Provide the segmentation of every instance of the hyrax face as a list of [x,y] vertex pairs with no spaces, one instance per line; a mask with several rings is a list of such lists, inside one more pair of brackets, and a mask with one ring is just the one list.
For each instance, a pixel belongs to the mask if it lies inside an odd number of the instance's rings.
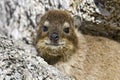
[[51,10],[53,11],[49,11],[42,16],[41,19],[41,20],[39,24],[39,30],[37,32],[37,44],[36,46],[42,57],[47,58],[49,56],[59,56],[70,55],[74,52],[77,47],[77,38],[74,30],[74,26],[72,17],[67,12],[59,10]]

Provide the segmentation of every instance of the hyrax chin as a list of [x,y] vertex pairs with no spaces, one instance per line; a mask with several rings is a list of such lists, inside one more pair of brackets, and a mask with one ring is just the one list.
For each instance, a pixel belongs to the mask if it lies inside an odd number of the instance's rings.
[[41,20],[38,25],[39,27],[38,32],[37,30],[36,47],[40,56],[44,58],[49,64],[53,65],[63,72],[67,74],[68,75],[75,77],[76,80],[120,80],[120,44],[116,42],[105,38],[99,37],[89,36],[85,36],[85,39],[80,33],[75,30],[74,25],[73,19],[66,11],[58,10],[51,10],[44,14],[41,18]]

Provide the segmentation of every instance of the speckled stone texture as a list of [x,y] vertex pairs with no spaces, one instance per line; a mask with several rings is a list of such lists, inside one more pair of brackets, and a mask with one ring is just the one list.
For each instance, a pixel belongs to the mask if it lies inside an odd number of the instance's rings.
[[[7,37],[0,34],[0,80],[73,80],[68,77],[64,75],[59,71],[53,67],[48,65],[43,59],[35,55],[36,54],[36,50],[32,46],[23,44],[22,42],[18,42],[16,43],[9,39]],[[24,46],[26,47],[23,47]]]

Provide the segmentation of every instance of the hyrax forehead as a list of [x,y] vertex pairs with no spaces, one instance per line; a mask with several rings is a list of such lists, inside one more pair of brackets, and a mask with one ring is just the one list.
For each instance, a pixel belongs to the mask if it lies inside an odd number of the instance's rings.
[[[41,23],[45,24],[45,22],[46,22],[46,25],[47,23],[50,23],[51,25],[60,25],[65,23],[65,24],[69,24],[71,26],[73,25],[73,19],[70,14],[67,12],[62,10],[52,10],[47,12],[47,13],[45,13],[45,15],[42,16],[42,18],[41,18]],[[47,21],[47,22],[46,21]]]

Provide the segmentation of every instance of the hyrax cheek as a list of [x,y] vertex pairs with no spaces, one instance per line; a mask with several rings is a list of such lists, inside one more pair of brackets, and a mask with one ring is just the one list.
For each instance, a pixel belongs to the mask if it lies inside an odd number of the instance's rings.
[[73,49],[74,48],[74,44],[72,43],[73,42],[67,39],[62,40],[64,41],[65,46],[71,48],[69,49]]
[[36,43],[39,44],[41,46],[45,45],[45,44],[48,39],[46,38],[42,38],[44,39],[38,39],[40,40]]

